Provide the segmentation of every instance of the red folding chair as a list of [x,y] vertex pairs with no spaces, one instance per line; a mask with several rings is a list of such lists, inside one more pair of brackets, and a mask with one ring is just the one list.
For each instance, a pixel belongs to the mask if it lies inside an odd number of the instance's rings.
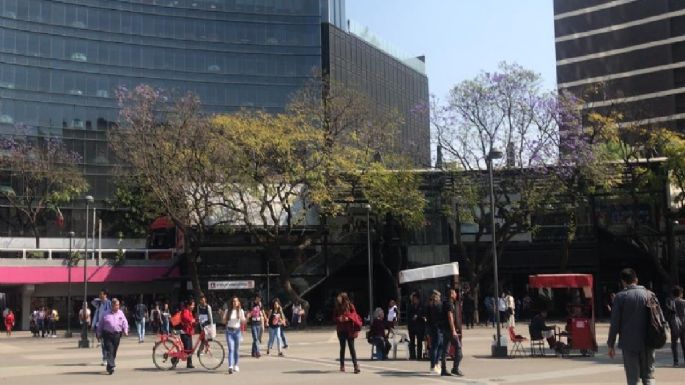
[[525,356],[525,351],[523,345],[524,342],[528,341],[528,338],[516,334],[513,325],[507,328],[509,333],[509,338],[512,344],[512,348],[510,351],[510,356],[514,357],[518,355]]

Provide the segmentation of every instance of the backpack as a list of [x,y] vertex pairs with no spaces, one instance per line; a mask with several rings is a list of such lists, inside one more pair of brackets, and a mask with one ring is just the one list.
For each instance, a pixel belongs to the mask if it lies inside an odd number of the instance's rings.
[[176,327],[180,326],[181,322],[181,311],[177,312],[172,316],[170,318],[170,323],[172,327]]
[[645,345],[647,348],[654,349],[661,349],[666,343],[667,338],[666,327],[666,323],[660,306],[655,294],[649,291],[649,297],[647,301],[647,325]]

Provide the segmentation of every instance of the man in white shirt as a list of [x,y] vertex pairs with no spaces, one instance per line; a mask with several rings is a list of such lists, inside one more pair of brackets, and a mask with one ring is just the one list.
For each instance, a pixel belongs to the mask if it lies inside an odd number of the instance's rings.
[[392,324],[396,326],[399,320],[399,314],[397,306],[395,300],[390,300],[389,302],[387,316],[387,321]]

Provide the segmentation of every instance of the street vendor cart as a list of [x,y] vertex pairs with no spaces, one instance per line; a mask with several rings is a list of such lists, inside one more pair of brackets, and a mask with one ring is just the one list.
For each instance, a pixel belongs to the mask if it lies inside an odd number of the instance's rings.
[[562,355],[567,356],[574,350],[578,351],[582,356],[592,356],[597,351],[597,347],[595,331],[595,312],[593,296],[593,276],[590,274],[540,274],[529,276],[529,286],[532,288],[550,288],[554,289],[565,288],[574,288],[581,289],[584,296],[589,302],[590,314],[589,319],[586,315],[578,314],[572,314],[567,321],[566,330],[556,333],[559,340],[567,339],[565,346],[562,350]]

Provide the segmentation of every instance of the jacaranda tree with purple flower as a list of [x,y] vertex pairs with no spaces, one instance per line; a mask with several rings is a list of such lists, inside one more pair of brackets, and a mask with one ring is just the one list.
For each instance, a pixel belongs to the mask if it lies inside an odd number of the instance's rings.
[[451,171],[445,191],[450,203],[448,210],[454,222],[455,237],[465,273],[477,298],[481,279],[492,271],[489,193],[487,179],[487,157],[494,149],[504,153],[503,159],[493,161],[495,177],[494,192],[498,255],[502,255],[508,243],[517,236],[524,240],[539,229],[533,218],[551,209],[557,209],[563,201],[567,211],[572,212],[580,202],[568,199],[569,191],[575,194],[581,180],[592,179],[588,170],[595,171],[596,155],[592,140],[582,132],[577,101],[569,97],[541,90],[539,75],[516,65],[501,63],[496,73],[482,73],[473,79],[464,81],[452,89],[446,103],[433,105],[432,122],[437,135],[437,144],[442,152],[444,168]]

